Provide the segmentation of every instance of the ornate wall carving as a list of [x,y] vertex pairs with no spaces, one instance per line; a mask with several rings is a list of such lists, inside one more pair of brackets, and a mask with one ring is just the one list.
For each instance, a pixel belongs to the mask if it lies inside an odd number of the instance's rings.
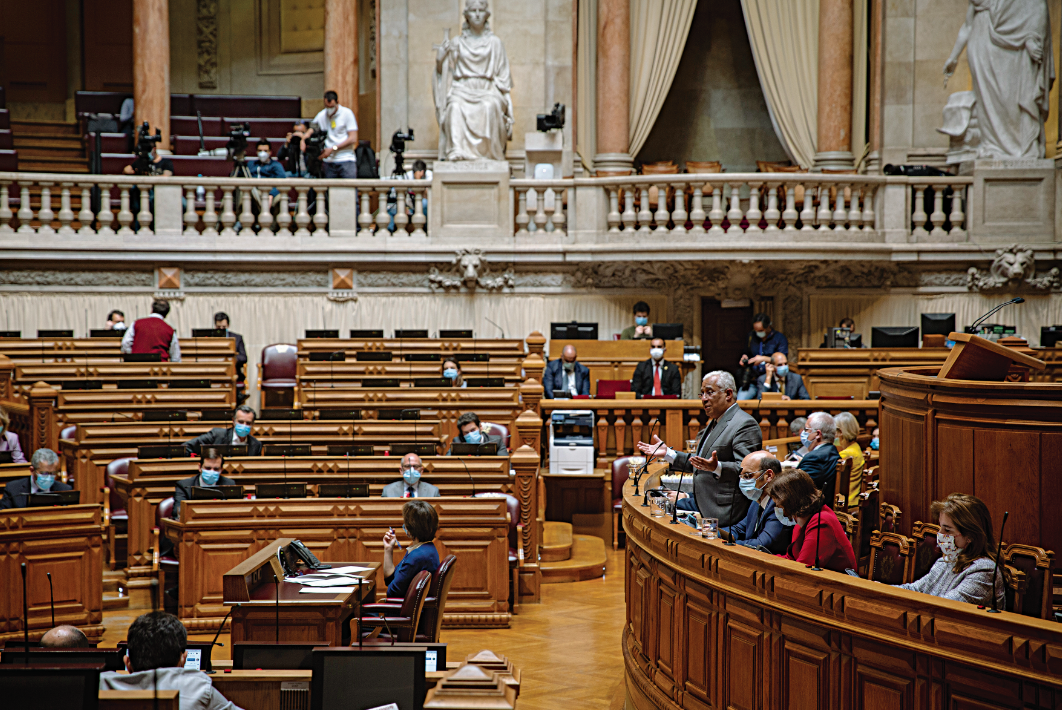
[[197,63],[198,85],[199,89],[218,89],[218,31],[217,24],[218,4],[217,0],[197,0],[196,32],[197,44]]
[[131,287],[154,288],[154,273],[150,271],[98,271],[76,270],[71,271],[10,269],[12,270],[0,270],[0,285],[11,286],[67,286],[100,287]]
[[328,270],[316,271],[250,272],[220,270],[188,270],[183,273],[183,288],[228,287],[286,288],[328,289],[331,285]]
[[1006,289],[1011,290],[1050,290],[1062,287],[1059,269],[1054,267],[1040,276],[1036,276],[1036,264],[1034,252],[1031,248],[1015,245],[998,249],[987,273],[972,266],[968,269],[966,284],[971,291],[982,291]]

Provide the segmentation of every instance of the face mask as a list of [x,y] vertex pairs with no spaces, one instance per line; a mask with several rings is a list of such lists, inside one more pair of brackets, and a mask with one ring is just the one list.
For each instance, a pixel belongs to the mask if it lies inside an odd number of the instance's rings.
[[872,450],[879,450],[879,438],[877,437],[873,437],[870,442],[870,446]]
[[780,377],[786,377],[789,371],[788,365],[781,365],[776,367],[776,374]]
[[259,151],[257,154],[259,162],[268,162],[270,158],[270,153],[266,151]]
[[636,316],[635,319],[636,325],[641,326],[646,326],[648,323],[648,317],[642,316]]
[[477,444],[481,443],[482,439],[482,434],[480,430],[476,429],[467,433],[463,435],[464,439],[467,443]]
[[200,473],[200,480],[207,486],[213,486],[217,484],[221,472],[207,469],[202,469]]
[[52,487],[55,481],[55,478],[54,474],[37,474],[37,485],[40,490],[47,491]]
[[565,361],[563,364],[563,369],[568,372],[572,372],[575,368],[575,362],[569,362]]
[[237,423],[234,427],[235,433],[239,438],[246,438],[249,434],[251,430],[250,425],[246,424]]
[[756,487],[756,479],[752,479],[748,480],[744,479],[739,479],[739,487],[743,494],[752,501],[755,502],[759,500],[762,494],[762,488]]
[[803,446],[810,449],[814,439],[810,432],[806,430],[802,430],[800,437],[801,442]]
[[417,485],[421,477],[421,472],[414,468],[407,468],[402,471],[403,478],[408,485],[415,486]]
[[939,532],[937,533],[937,543],[942,553],[944,560],[949,564],[954,563],[964,548],[957,548],[954,540],[954,536]]
[[338,109],[338,104],[335,108],[327,109],[327,115],[330,117],[334,116],[337,113]]
[[663,357],[664,353],[664,349],[660,348],[650,348],[650,354],[653,360],[659,360]]
[[767,334],[766,335],[766,331],[757,331],[759,332],[755,332],[756,336],[761,339],[765,338]]
[[452,368],[448,368],[443,370],[443,377],[450,379],[455,379],[458,375],[458,371]]
[[792,527],[796,525],[796,521],[793,520],[785,516],[781,508],[776,506],[774,511],[777,519],[784,525],[788,527]]
[[127,327],[127,326],[125,322],[118,322],[120,323],[115,323],[112,328],[114,330],[124,331]]

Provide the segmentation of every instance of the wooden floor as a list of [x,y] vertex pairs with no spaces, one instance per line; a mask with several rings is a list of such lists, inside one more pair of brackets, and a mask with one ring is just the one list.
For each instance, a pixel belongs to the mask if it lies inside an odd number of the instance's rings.
[[[615,552],[608,548],[607,571],[603,578],[586,581],[542,586],[542,603],[523,605],[509,629],[489,630],[443,630],[442,640],[448,643],[448,660],[456,660],[484,649],[508,656],[523,672],[521,694],[517,706],[521,710],[553,710],[566,707],[584,710],[622,710],[624,702],[623,661],[620,640],[624,617],[623,550]],[[104,612],[106,632],[101,646],[113,646],[125,638],[127,628],[138,615],[150,609],[150,599],[146,590],[133,590],[130,608]],[[215,659],[230,659],[227,632],[219,638],[226,646],[214,650]],[[194,640],[210,641],[213,634],[189,636]]]

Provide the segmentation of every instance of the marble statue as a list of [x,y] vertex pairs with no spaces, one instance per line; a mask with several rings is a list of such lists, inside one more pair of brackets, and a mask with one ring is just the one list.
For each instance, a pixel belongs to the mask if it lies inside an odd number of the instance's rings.
[[504,162],[507,141],[512,138],[513,110],[510,92],[512,87],[509,64],[502,41],[491,31],[488,22],[490,15],[486,0],[466,0],[461,36],[451,40],[448,31],[444,42],[437,46],[436,65],[433,87],[437,118],[440,128],[438,160],[454,161],[486,159]]
[[969,0],[968,12],[951,54],[944,67],[945,85],[955,70],[961,51],[966,48],[976,102],[973,108],[979,133],[978,158],[993,159],[1045,158],[1046,143],[1044,126],[1049,110],[1049,93],[1055,77],[1051,44],[1049,12],[1046,0]]

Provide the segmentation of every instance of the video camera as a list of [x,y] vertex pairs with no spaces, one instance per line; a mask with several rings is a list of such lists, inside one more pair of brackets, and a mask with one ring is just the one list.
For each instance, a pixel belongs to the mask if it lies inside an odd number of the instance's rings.
[[406,148],[406,142],[411,142],[415,141],[413,128],[408,128],[406,134],[397,129],[393,135],[389,150],[395,155],[395,166],[392,175],[400,177],[404,176],[404,152]]
[[236,123],[230,125],[230,130],[229,139],[226,144],[226,149],[228,154],[228,158],[239,163],[244,161],[250,135],[250,123]]
[[137,143],[134,148],[135,158],[133,165],[135,175],[154,175],[154,166],[152,155],[156,145],[162,141],[160,129],[156,128],[155,134],[151,135],[148,121],[144,121],[138,131]]
[[565,105],[560,103],[556,103],[549,114],[541,114],[537,115],[537,130],[541,132],[547,132],[554,129],[559,129],[563,128],[565,121]]
[[[304,154],[306,171],[311,177],[323,178],[323,163],[320,157],[324,150],[327,137],[327,132],[316,131],[305,139],[306,147]],[[298,138],[293,136],[293,141]]]

